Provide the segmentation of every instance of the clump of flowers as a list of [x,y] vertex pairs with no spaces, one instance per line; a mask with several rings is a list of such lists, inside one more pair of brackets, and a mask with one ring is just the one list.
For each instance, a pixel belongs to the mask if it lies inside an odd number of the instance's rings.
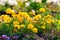
[[[44,4],[40,3],[40,1],[38,2],[38,1],[34,1],[34,2],[31,1],[31,2],[28,1],[28,0],[22,1],[22,0],[21,1],[17,0],[20,4],[17,5],[17,10],[15,10],[15,8],[11,8],[9,7],[5,10],[5,14],[2,15],[0,15],[0,37],[1,37],[1,40],[5,39],[4,40],[15,40],[16,39],[16,40],[22,40],[23,39],[23,40],[27,40],[28,39],[28,40],[35,40],[36,39],[36,40],[39,38],[42,40],[44,39],[44,40],[55,40],[56,37],[56,40],[59,38],[59,34],[58,33],[60,32],[60,17],[59,16],[60,16],[60,14],[58,13],[55,16],[52,16],[52,14],[51,11],[46,8],[46,6]],[[26,8],[25,2],[26,4],[29,3]],[[11,3],[12,5],[15,3],[12,1],[12,3]],[[16,6],[13,6],[13,7],[16,7]],[[22,5],[22,6],[19,5]],[[22,6],[24,6],[22,7]],[[28,2],[27,2],[28,1]],[[10,3],[10,2],[9,2]],[[27,3],[26,3],[27,2]],[[13,4],[12,4],[13,3]],[[17,3],[16,3],[17,4]],[[43,6],[44,5],[44,6]],[[43,6],[43,7],[42,6]],[[24,8],[23,8],[24,7]]]
[[[12,9],[9,8],[6,11],[7,14],[10,14],[15,16],[1,15],[0,17],[2,18],[2,22],[1,23],[2,25],[1,25],[2,26],[1,29],[4,29],[4,31],[6,31],[5,33],[2,34],[6,34],[6,35],[9,34],[9,36],[17,35],[18,34],[18,35],[21,35],[21,34],[27,34],[30,35],[32,33],[32,35],[35,35],[36,33],[39,34],[42,31],[44,33],[44,31],[50,32],[51,30],[53,30],[54,28],[58,29],[59,27],[55,27],[55,26],[58,26],[58,24],[60,24],[59,22],[60,22],[59,20],[56,19],[55,21],[55,18],[53,16],[49,14],[50,15],[42,16],[41,14],[35,15],[31,17],[27,12],[18,12],[18,14],[17,14],[14,11],[12,12]],[[40,12],[45,12],[46,10],[43,8],[40,9],[41,11]],[[4,29],[4,27],[7,29]],[[9,32],[9,33],[6,33],[6,32]],[[15,13],[13,14],[13,13]],[[57,25],[56,24],[57,23]],[[48,31],[48,30],[50,30]],[[16,15],[15,14],[16,14]],[[56,21],[57,20],[57,21]],[[58,23],[57,22],[58,22]],[[1,30],[2,31],[2,30]],[[13,31],[13,32],[12,31]]]

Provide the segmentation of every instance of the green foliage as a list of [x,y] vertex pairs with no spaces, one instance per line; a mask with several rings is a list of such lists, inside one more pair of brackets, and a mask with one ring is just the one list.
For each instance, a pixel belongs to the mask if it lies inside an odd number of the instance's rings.
[[7,2],[5,5],[0,5],[0,11],[4,11],[8,8],[12,8],[11,7]]
[[6,7],[1,5],[0,6],[0,11],[5,11],[6,9]]
[[42,0],[42,3],[46,3],[47,0]]
[[60,20],[60,12],[58,12],[55,16],[56,19]]
[[44,4],[42,3],[35,2],[31,2],[29,8],[28,6],[28,11],[31,11],[32,9],[36,11],[37,10],[38,10],[42,7],[44,7]]

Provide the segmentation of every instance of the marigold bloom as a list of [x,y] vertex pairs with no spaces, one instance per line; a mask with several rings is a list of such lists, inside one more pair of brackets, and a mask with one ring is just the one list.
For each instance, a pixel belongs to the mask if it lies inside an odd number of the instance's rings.
[[8,18],[10,16],[6,15],[1,15],[1,18],[4,19]]
[[41,26],[41,29],[46,29],[46,27],[45,26]]
[[36,16],[39,20],[41,17],[41,15],[36,15]]
[[23,24],[20,25],[22,29],[23,28],[26,26]]
[[53,17],[51,15],[47,15],[48,19],[49,18]]
[[29,29],[33,29],[34,28],[33,24],[29,24],[27,28]]
[[12,10],[11,8],[7,8],[6,11],[7,14],[11,14]]
[[35,15],[35,13],[33,12],[28,13],[31,15]]
[[17,14],[17,19],[20,23],[23,22],[23,18],[18,15]]
[[18,21],[14,21],[13,23],[14,25],[18,25],[20,23]]
[[45,22],[41,22],[42,25],[45,25]]
[[21,28],[20,25],[14,25],[15,28],[20,29]]
[[37,28],[33,28],[32,30],[35,34],[36,32],[37,34],[38,30]]
[[47,19],[47,23],[51,23],[53,21],[51,19]]
[[27,20],[28,22],[32,22],[34,20],[32,18],[28,17]]
[[41,15],[36,15],[36,16],[32,18],[35,20],[39,20],[41,17]]
[[12,14],[11,16],[14,18],[18,17],[17,16],[17,14]]
[[22,19],[21,17],[17,19],[21,24],[23,21],[23,17]]
[[5,23],[9,23],[11,20],[11,18],[10,17],[6,17],[8,18],[3,19]]
[[41,12],[45,12],[46,11],[45,8],[40,8],[39,11]]

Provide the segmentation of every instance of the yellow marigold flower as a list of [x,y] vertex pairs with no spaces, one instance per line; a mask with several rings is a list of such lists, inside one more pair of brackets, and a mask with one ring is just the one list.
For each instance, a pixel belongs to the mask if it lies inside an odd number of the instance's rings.
[[31,15],[35,15],[35,13],[33,12],[28,13]]
[[20,23],[18,21],[14,21],[13,23],[14,25],[18,25]]
[[49,17],[45,16],[44,15],[43,20],[47,20],[48,18]]
[[33,17],[33,20],[40,20],[36,17]]
[[24,15],[26,16],[23,18],[27,19],[31,17],[29,15]]
[[17,14],[17,18],[20,18],[22,16],[18,15]]
[[1,15],[1,18],[4,19],[8,18],[10,16],[6,15]]
[[20,25],[14,25],[15,28],[20,29],[21,28]]
[[27,20],[27,21],[32,22],[33,20],[33,19],[28,17]]
[[17,16],[17,19],[20,23],[23,22],[23,18],[19,16]]
[[22,29],[23,28],[26,26],[23,24],[20,25]]
[[47,20],[51,18],[48,18],[50,17],[44,16],[43,20]]
[[50,20],[54,23],[56,21],[54,20]]
[[11,8],[7,8],[6,11],[6,13],[10,14],[12,11],[12,9]]
[[4,19],[5,24],[6,23],[9,23],[11,20],[11,18],[8,18]]
[[10,9],[12,8],[7,8],[6,11],[7,14],[15,14],[15,10]]
[[46,29],[46,27],[45,26],[41,26],[41,29]]
[[31,17],[26,13],[24,13],[23,16],[26,20],[28,17]]
[[12,20],[11,19],[8,15],[1,15],[2,20],[4,20],[4,22],[8,23]]
[[35,34],[36,32],[37,34],[38,30],[37,28],[33,28],[32,30]]
[[36,15],[36,16],[39,20],[41,17],[41,15]]
[[51,19],[47,19],[47,23],[51,23],[53,21]]
[[51,15],[47,15],[48,19],[49,18],[53,17]]
[[18,12],[18,14],[21,14],[23,12]]
[[33,24],[29,24],[27,28],[29,29],[33,29],[34,25],[33,27]]
[[18,18],[18,20],[21,24],[23,22],[23,18]]
[[16,14],[15,11],[16,10],[11,10],[11,14]]
[[48,16],[44,16],[43,20],[50,20],[51,17],[52,19],[52,16],[50,15],[46,15]]
[[39,20],[41,17],[41,15],[36,15],[36,16],[32,18],[35,20]]
[[47,21],[47,23],[51,23],[51,21]]
[[41,12],[45,12],[46,11],[45,8],[40,8],[39,11]]
[[20,23],[23,22],[23,18],[19,17],[21,18],[18,18],[18,20]]
[[42,25],[45,25],[45,22],[41,22]]
[[22,17],[23,17],[24,13],[23,15],[23,12],[18,12],[18,15]]
[[17,14],[12,14],[12,17],[15,18],[17,17]]

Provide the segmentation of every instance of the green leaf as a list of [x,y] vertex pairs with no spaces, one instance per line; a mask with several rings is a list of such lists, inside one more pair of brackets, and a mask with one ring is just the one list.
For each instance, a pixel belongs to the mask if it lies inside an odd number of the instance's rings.
[[60,32],[60,26],[57,26],[57,28]]
[[42,3],[46,3],[47,0],[42,0]]

